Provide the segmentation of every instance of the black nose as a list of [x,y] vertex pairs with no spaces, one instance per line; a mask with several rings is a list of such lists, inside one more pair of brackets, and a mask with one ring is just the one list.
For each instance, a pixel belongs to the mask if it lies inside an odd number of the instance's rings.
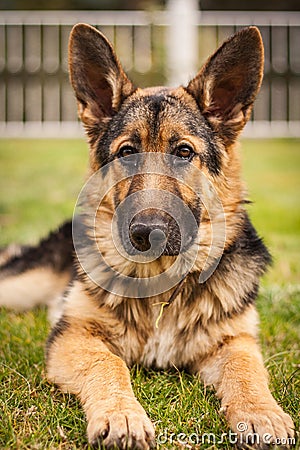
[[130,226],[130,238],[133,245],[137,250],[142,251],[147,251],[152,247],[154,250],[159,249],[165,244],[167,240],[168,225],[162,221],[158,220],[154,221],[140,220],[137,221],[133,220]]

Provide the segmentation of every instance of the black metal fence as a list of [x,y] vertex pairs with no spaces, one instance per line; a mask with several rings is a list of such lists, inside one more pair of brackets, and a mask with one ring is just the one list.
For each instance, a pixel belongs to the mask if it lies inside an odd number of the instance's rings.
[[[129,75],[140,85],[163,84],[168,82],[170,67],[167,67],[168,46],[166,37],[170,23],[170,15],[165,11],[150,13],[139,11],[105,12],[95,12],[63,11],[55,12],[27,11],[1,11],[0,16],[0,136],[76,136],[82,133],[76,117],[76,107],[73,94],[68,81],[67,52],[68,38],[72,25],[78,22],[85,22],[98,26],[114,44],[121,60]],[[205,59],[223,39],[244,26],[255,24],[261,29],[265,47],[265,75],[263,85],[255,106],[251,123],[247,126],[246,135],[253,136],[300,136],[300,13],[268,12],[195,12],[195,26],[197,26],[199,68]]]

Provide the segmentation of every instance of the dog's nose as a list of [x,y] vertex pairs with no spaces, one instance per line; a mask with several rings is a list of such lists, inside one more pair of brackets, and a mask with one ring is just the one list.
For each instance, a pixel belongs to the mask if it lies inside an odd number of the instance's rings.
[[130,228],[130,235],[131,241],[135,248],[140,251],[148,251],[152,246],[153,250],[155,249],[159,249],[166,243],[167,239],[167,234],[168,228],[167,224],[162,221],[157,220],[157,221],[148,223],[145,221],[132,221]]

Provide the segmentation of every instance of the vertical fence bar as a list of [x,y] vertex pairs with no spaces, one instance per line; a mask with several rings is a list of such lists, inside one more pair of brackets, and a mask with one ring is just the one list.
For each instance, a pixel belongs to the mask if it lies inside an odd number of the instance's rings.
[[195,0],[168,0],[168,9],[170,24],[167,30],[167,67],[169,84],[172,86],[185,83],[195,74],[197,67],[198,47],[197,26],[195,20],[195,16],[198,10],[198,2]]
[[[6,27],[3,23],[0,27],[0,73],[5,73],[6,71],[7,60],[6,53]],[[6,85],[4,75],[0,79],[0,100],[1,98],[0,105],[0,122],[6,123],[7,119],[7,108]]]

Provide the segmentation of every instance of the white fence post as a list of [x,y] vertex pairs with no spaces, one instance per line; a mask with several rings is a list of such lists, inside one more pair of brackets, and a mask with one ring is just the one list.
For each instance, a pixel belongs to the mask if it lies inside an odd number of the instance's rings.
[[166,36],[168,83],[171,87],[181,84],[185,84],[196,74],[198,59],[198,28],[197,26],[198,0],[168,0],[167,5],[168,17],[170,26],[166,29]]

